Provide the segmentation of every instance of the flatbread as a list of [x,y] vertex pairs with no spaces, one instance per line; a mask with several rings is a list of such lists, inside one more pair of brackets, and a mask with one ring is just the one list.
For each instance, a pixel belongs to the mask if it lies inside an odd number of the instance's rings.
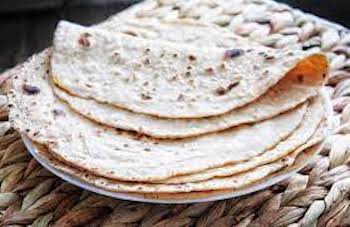
[[96,176],[73,168],[60,162],[51,156],[41,148],[39,146],[35,146],[36,150],[39,150],[39,156],[49,161],[50,165],[59,170],[67,173],[94,185],[109,191],[120,192],[154,193],[176,193],[183,192],[204,191],[230,189],[240,189],[269,176],[269,175],[289,166],[292,166],[298,154],[310,147],[312,147],[312,143],[304,145],[290,154],[274,162],[260,166],[251,170],[227,177],[222,177],[194,183],[175,184],[153,183],[152,184],[127,182],[118,181]]
[[140,201],[142,198],[149,201],[167,203],[201,202],[208,201],[214,201],[231,198],[234,193],[236,196],[243,195],[259,190],[266,188],[266,183],[272,185],[280,181],[288,178],[290,174],[299,170],[309,162],[310,162],[315,155],[320,152],[322,148],[322,144],[318,144],[310,148],[299,154],[296,160],[293,165],[289,167],[270,175],[263,179],[258,181],[239,189],[232,189],[196,192],[182,193],[122,193],[126,196],[133,200]]
[[[290,155],[273,163],[258,167],[253,170],[246,172],[230,177],[221,178],[217,178],[210,180],[197,183],[173,184],[140,183],[126,182],[111,180],[101,177],[96,177],[88,176],[91,178],[86,177],[86,173],[85,173],[80,170],[71,171],[68,169],[60,168],[60,163],[54,167],[59,169],[76,175],[81,179],[93,182],[93,184],[102,186],[110,191],[127,192],[136,192],[153,193],[151,192],[162,193],[166,192],[168,193],[215,190],[220,189],[235,188],[237,189],[250,184],[267,176],[272,173],[276,172],[281,169],[285,167],[290,166],[294,162],[295,156]],[[50,163],[55,162],[53,158]]]
[[[266,121],[250,125],[243,125],[223,132],[210,134],[194,138],[178,140],[158,140],[100,126],[74,113],[64,104],[54,96],[44,67],[35,68],[30,66],[40,64],[48,64],[46,54],[42,54],[29,60],[13,79],[13,90],[8,94],[11,107],[9,117],[13,127],[36,142],[45,145],[55,156],[72,165],[91,171],[99,175],[122,180],[151,182],[157,180],[161,180],[181,174],[187,174],[197,172],[231,163],[241,162],[260,154],[272,148],[282,140],[288,137],[300,124],[306,111],[312,114],[308,127],[315,127],[323,116],[323,109],[321,101],[313,101],[309,109],[305,103],[293,110]],[[260,137],[255,135],[265,135]]]
[[[184,138],[222,130],[242,124],[256,122],[270,118],[294,108],[308,99],[316,95],[323,81],[315,81],[312,83],[302,83],[291,75],[287,75],[273,87],[268,90],[265,94],[252,103],[243,107],[234,110],[222,115],[207,118],[187,119],[171,119],[161,118],[143,114],[136,113],[109,105],[99,103],[92,99],[86,99],[71,95],[58,87],[54,86],[54,93],[62,100],[66,102],[75,111],[88,118],[103,124],[121,129],[134,131],[140,133],[159,138]],[[245,42],[240,38],[233,36],[228,32],[211,27],[178,21],[170,23],[161,23],[154,20],[132,20],[128,21],[112,20],[98,26],[101,28],[121,32],[149,39],[161,39],[181,43],[190,43],[199,47],[206,43],[212,46],[221,47],[229,47],[240,42]],[[213,43],[208,41],[213,39]]]
[[[262,179],[239,189],[226,189],[206,191],[192,192],[168,193],[143,193],[139,191],[135,193],[120,193],[118,190],[110,191],[111,187],[115,189],[118,188],[119,181],[104,179],[89,173],[84,173],[56,159],[40,145],[34,145],[36,149],[36,153],[40,158],[44,162],[51,167],[59,171],[78,179],[81,181],[110,192],[119,192],[119,196],[133,200],[139,201],[145,199],[146,201],[159,202],[169,202],[174,203],[193,202],[197,200],[203,202],[203,199],[207,201],[229,198],[234,194],[245,194],[249,191],[254,190],[254,188],[264,188],[263,184],[273,181],[277,181],[280,179],[285,179],[291,173],[299,170],[315,156],[322,148],[322,144],[317,144],[309,148],[298,154],[292,166],[285,168]],[[107,181],[109,186],[105,187]]]
[[[244,162],[237,164],[231,164],[197,173],[188,175],[180,176],[168,179],[160,182],[160,183],[173,184],[193,182],[197,182],[206,180],[211,179],[215,177],[224,177],[229,176],[252,169],[265,164],[274,162],[283,157],[290,154],[294,150],[290,150],[291,147],[297,147],[297,144],[301,145],[303,140],[298,139],[300,133],[307,133],[309,136],[312,130],[305,131],[305,125],[302,124],[296,131],[294,131],[292,135],[277,145],[271,150],[267,151],[260,155],[252,158]],[[302,145],[297,149],[294,152],[297,154],[314,145],[322,142],[326,136],[327,126],[325,121],[316,131],[310,139],[306,137],[308,141]]]
[[263,94],[290,71],[297,72],[292,75],[301,81],[322,81],[326,77],[328,66],[325,55],[291,50],[278,51],[264,47],[254,47],[247,41],[245,46],[242,42],[234,49],[226,49],[207,46],[200,48],[196,46],[157,40],[151,40],[94,28],[89,28],[66,22],[60,22],[55,32],[53,52],[51,59],[51,74],[56,85],[74,95],[123,108],[139,113],[169,118],[196,118],[220,115],[251,102]]

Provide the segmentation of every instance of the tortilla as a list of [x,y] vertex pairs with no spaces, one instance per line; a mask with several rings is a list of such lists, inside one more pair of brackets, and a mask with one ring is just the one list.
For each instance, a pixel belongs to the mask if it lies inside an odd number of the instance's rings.
[[[62,164],[55,165],[55,168],[59,168],[71,174],[78,175],[78,178],[88,181],[92,181],[93,184],[102,186],[110,191],[127,192],[137,192],[150,193],[154,192],[161,193],[167,192],[168,193],[215,190],[220,189],[237,189],[243,187],[263,178],[285,167],[292,165],[296,155],[291,155],[272,163],[258,167],[253,170],[229,177],[213,179],[196,183],[175,184],[137,183],[111,180],[101,177],[86,177],[86,173],[80,170],[72,171],[65,167],[61,168]],[[55,162],[53,158],[49,162]]]
[[[54,93],[62,100],[68,103],[71,108],[82,115],[99,123],[125,130],[129,130],[159,138],[181,138],[199,135],[222,130],[245,123],[252,123],[271,118],[279,114],[294,108],[298,105],[310,98],[316,95],[323,81],[315,81],[312,83],[304,84],[292,77],[287,75],[273,87],[251,104],[245,106],[215,117],[191,119],[169,119],[156,117],[148,115],[135,113],[127,110],[96,102],[92,99],[86,99],[71,95],[58,87],[54,86]],[[220,47],[228,47],[243,41],[230,33],[211,27],[178,21],[170,23],[163,23],[152,20],[132,20],[128,21],[112,20],[98,26],[106,29],[131,34],[145,38],[162,39],[174,42],[189,43],[199,46],[199,47],[205,43],[210,43],[209,45]],[[214,42],[209,42],[209,40],[214,40]]]
[[51,74],[56,85],[73,95],[94,100],[130,110],[134,112],[169,118],[196,118],[220,115],[249,103],[263,94],[274,85],[290,71],[294,77],[302,82],[322,81],[327,73],[327,61],[324,55],[291,50],[278,51],[261,46],[252,48],[250,42],[241,43],[233,49],[226,49],[207,46],[202,48],[192,45],[168,42],[161,40],[151,40],[94,28],[84,27],[67,22],[60,22],[55,33],[53,53],[51,60]]
[[315,99],[307,109],[307,103],[301,105],[291,111],[284,113],[269,120],[249,125],[243,125],[218,133],[207,134],[199,137],[177,140],[159,140],[148,137],[144,137],[127,132],[116,130],[96,124],[71,111],[68,107],[54,96],[44,67],[35,68],[31,66],[48,64],[45,52],[30,59],[13,79],[13,90],[8,94],[11,107],[9,116],[12,126],[21,133],[25,134],[35,142],[45,145],[55,157],[77,167],[95,172],[95,174],[121,180],[152,182],[156,180],[163,180],[181,174],[187,174],[197,172],[231,163],[242,162],[260,154],[272,148],[282,140],[286,139],[300,124],[305,114],[312,115],[308,121],[308,127],[315,129],[323,115],[323,108],[320,99]]
[[[297,155],[295,160],[292,166],[283,169],[275,173],[271,174],[265,178],[237,189],[223,189],[208,191],[170,193],[158,192],[151,192],[143,193],[139,190],[135,193],[128,193],[118,194],[131,199],[132,200],[143,198],[149,201],[158,202],[167,200],[168,201],[179,202],[190,201],[194,202],[193,199],[204,199],[213,200],[218,197],[224,198],[226,193],[227,198],[231,193],[243,194],[247,190],[251,190],[255,188],[264,188],[262,185],[267,182],[272,181],[278,181],[278,179],[285,179],[288,174],[298,170],[311,160],[313,156],[321,150],[322,146],[321,144],[317,144],[307,149]],[[125,185],[133,185],[133,183],[128,183],[99,177],[89,173],[78,170],[56,159],[40,145],[33,144],[36,151],[35,152],[45,164],[59,171],[69,175],[82,181],[89,184],[111,192],[118,192],[121,187],[126,188],[130,187]],[[141,184],[147,188],[151,188],[155,184]],[[243,175],[238,175],[238,179]]]
[[291,173],[298,171],[309,162],[313,159],[316,154],[320,152],[322,148],[322,144],[318,144],[314,146],[307,149],[303,152],[298,155],[293,165],[270,175],[265,178],[248,185],[239,189],[229,189],[223,190],[203,191],[199,192],[179,193],[125,193],[123,194],[134,200],[142,198],[146,199],[149,201],[170,203],[199,202],[209,201],[213,201],[232,198],[234,193],[235,196],[243,195],[259,190],[266,188],[268,183],[268,186],[273,185],[291,176]]
[[96,176],[73,168],[68,165],[66,165],[53,157],[42,148],[36,145],[34,146],[41,158],[46,159],[50,165],[59,170],[67,173],[94,185],[109,191],[122,192],[154,193],[176,193],[183,192],[204,191],[230,189],[239,189],[267,177],[272,174],[282,169],[293,165],[296,157],[302,152],[316,144],[308,143],[284,157],[271,163],[257,167],[257,168],[244,172],[227,177],[221,177],[199,182],[178,184],[153,183],[149,184],[145,183],[138,183],[118,181]]
[[[231,164],[197,173],[188,175],[180,176],[161,181],[159,183],[173,184],[193,182],[197,182],[206,180],[218,177],[224,177],[233,175],[242,172],[250,170],[259,166],[274,162],[283,157],[290,154],[294,150],[288,150],[292,147],[297,147],[297,144],[301,144],[303,140],[298,139],[300,133],[305,133],[309,134],[312,130],[305,131],[303,124],[295,131],[294,131],[292,135],[277,145],[273,149],[269,150],[258,156],[252,158],[245,162],[237,164]],[[314,145],[322,142],[326,135],[327,127],[325,121],[316,131],[311,138],[307,138],[308,141],[302,145],[294,152],[297,154]]]

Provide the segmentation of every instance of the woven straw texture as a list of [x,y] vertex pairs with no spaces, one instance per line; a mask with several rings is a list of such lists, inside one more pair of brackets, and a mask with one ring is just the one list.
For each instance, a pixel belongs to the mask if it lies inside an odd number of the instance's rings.
[[211,22],[230,29],[237,34],[259,42],[264,45],[279,48],[294,45],[298,48],[317,48],[326,52],[330,60],[332,69],[328,89],[332,96],[332,102],[336,115],[334,122],[336,129],[333,136],[329,137],[322,152],[300,172],[282,183],[250,195],[233,199],[215,202],[181,205],[156,205],[123,201],[97,195],[78,188],[55,177],[37,163],[27,152],[18,134],[11,129],[7,121],[7,108],[5,96],[0,96],[0,220],[1,226],[129,226],[278,226],[350,226],[350,102],[350,39],[350,33],[345,29],[286,6],[265,0],[198,1],[193,0],[169,6],[160,1],[153,10],[139,12],[136,16],[153,16],[161,18],[188,17]]

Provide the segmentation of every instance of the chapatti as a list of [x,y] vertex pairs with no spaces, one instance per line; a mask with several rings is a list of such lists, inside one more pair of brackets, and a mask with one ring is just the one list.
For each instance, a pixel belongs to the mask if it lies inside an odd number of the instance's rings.
[[311,143],[306,145],[295,151],[283,158],[276,161],[275,162],[260,166],[252,170],[226,177],[215,178],[210,180],[192,183],[176,184],[161,184],[152,183],[150,184],[144,183],[126,182],[113,180],[106,178],[93,175],[71,167],[61,162],[53,157],[44,149],[36,145],[35,147],[41,157],[47,160],[50,165],[59,170],[65,172],[94,185],[109,191],[122,192],[154,193],[172,193],[187,192],[204,191],[228,189],[235,190],[242,188],[268,177],[268,176],[289,166],[292,166],[297,156],[303,151],[311,147]]
[[[292,74],[301,81],[323,81],[327,71],[327,62],[325,56],[321,54],[311,54],[303,51],[291,50],[278,51],[264,47],[252,47],[249,42],[227,49],[208,46],[200,48],[193,45],[169,42],[161,40],[150,40],[96,28],[89,28],[63,21],[59,23],[55,33],[51,61],[51,74],[56,85],[73,95],[94,100],[130,110],[134,112],[169,118],[195,118],[219,115],[242,106],[251,102],[263,94],[274,85],[290,71],[298,73]],[[305,68],[301,76],[299,67]]]
[[[191,119],[173,119],[161,118],[143,114],[135,113],[131,111],[100,103],[92,99],[86,99],[71,95],[54,85],[54,92],[59,98],[68,103],[71,108],[75,111],[90,119],[106,125],[122,129],[129,130],[159,138],[181,138],[214,132],[235,126],[241,124],[255,122],[271,118],[277,115],[293,108],[315,95],[324,81],[309,81],[305,83],[296,79],[296,74],[302,75],[305,68],[300,67],[298,71],[287,75],[254,102],[245,106],[215,117]],[[228,47],[243,41],[241,37],[234,36],[222,29],[180,21],[169,23],[163,23],[152,20],[132,20],[128,21],[116,20],[112,20],[98,26],[101,28],[134,35],[149,39],[163,39],[173,42],[186,43],[190,43],[200,48],[204,43],[210,43],[208,45],[219,47]],[[310,79],[321,79],[316,77]],[[213,43],[208,41],[213,39]]]
[[307,142],[298,138],[300,134],[305,133],[308,135],[313,132],[313,129],[307,130],[305,125],[302,124],[293,134],[284,141],[281,142],[272,149],[250,159],[245,162],[234,164],[227,165],[220,167],[193,174],[175,177],[159,182],[162,183],[169,184],[195,182],[202,181],[218,177],[224,177],[229,176],[252,169],[265,164],[274,162],[279,159],[293,152],[293,151],[293,149],[304,142],[304,144],[294,151],[297,154],[312,146],[316,144],[321,143],[327,134],[328,127],[324,121],[323,124],[317,128],[316,132],[308,139],[306,135]]

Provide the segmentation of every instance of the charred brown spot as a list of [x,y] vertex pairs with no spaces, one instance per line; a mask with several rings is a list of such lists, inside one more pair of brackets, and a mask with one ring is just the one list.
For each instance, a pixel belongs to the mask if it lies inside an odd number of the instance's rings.
[[197,58],[193,55],[189,55],[188,58],[190,61],[195,61]]
[[150,48],[146,48],[145,51],[147,53],[149,53],[151,51]]
[[92,85],[90,84],[84,84],[87,86],[85,87],[92,88]]
[[87,33],[83,33],[82,35],[81,33],[80,39],[79,37],[78,43],[84,47],[89,47],[91,45],[89,39],[87,38],[91,37],[91,34]]
[[302,75],[298,75],[297,78],[297,79],[301,84],[304,80],[304,76]]
[[39,93],[40,91],[40,89],[38,87],[26,84],[23,85],[23,90],[29,95],[34,95]]
[[150,64],[150,60],[149,59],[145,59],[144,62],[145,65],[149,65]]
[[177,101],[183,101],[184,99],[184,95],[182,94],[180,94],[177,99]]
[[135,36],[135,37],[139,35],[135,32],[130,30],[126,30],[128,31],[123,32],[128,35]]
[[178,57],[178,55],[179,54],[175,53],[173,55],[174,58]]
[[174,81],[175,81],[179,79],[178,76],[179,75],[175,75],[169,80]]
[[226,94],[226,89],[224,87],[220,87],[216,89],[215,92],[216,94],[220,96]]
[[240,56],[244,53],[244,50],[240,49],[232,49],[225,51],[224,56],[225,59],[229,59],[234,58]]
[[239,81],[236,81],[228,85],[227,90],[229,91],[235,87],[239,84]]
[[214,73],[214,69],[211,67],[207,68],[206,67],[205,71],[210,74]]
[[226,68],[226,64],[224,63],[223,62],[220,66],[221,69],[225,69]]
[[275,59],[275,57],[274,56],[266,55],[265,54],[264,59],[267,61],[271,61]]
[[184,74],[188,77],[192,74],[190,73],[192,72],[188,71]]
[[151,100],[152,98],[150,95],[146,94],[141,94],[141,98],[144,100]]
[[53,109],[52,111],[55,116],[64,116],[65,114],[63,110],[57,109]]
[[326,76],[326,73],[323,73],[322,76],[324,78],[326,78],[327,74]]
[[239,81],[236,81],[230,84],[225,88],[226,87],[220,87],[215,90],[215,93],[220,96],[223,95],[227,94],[227,93],[239,84]]

